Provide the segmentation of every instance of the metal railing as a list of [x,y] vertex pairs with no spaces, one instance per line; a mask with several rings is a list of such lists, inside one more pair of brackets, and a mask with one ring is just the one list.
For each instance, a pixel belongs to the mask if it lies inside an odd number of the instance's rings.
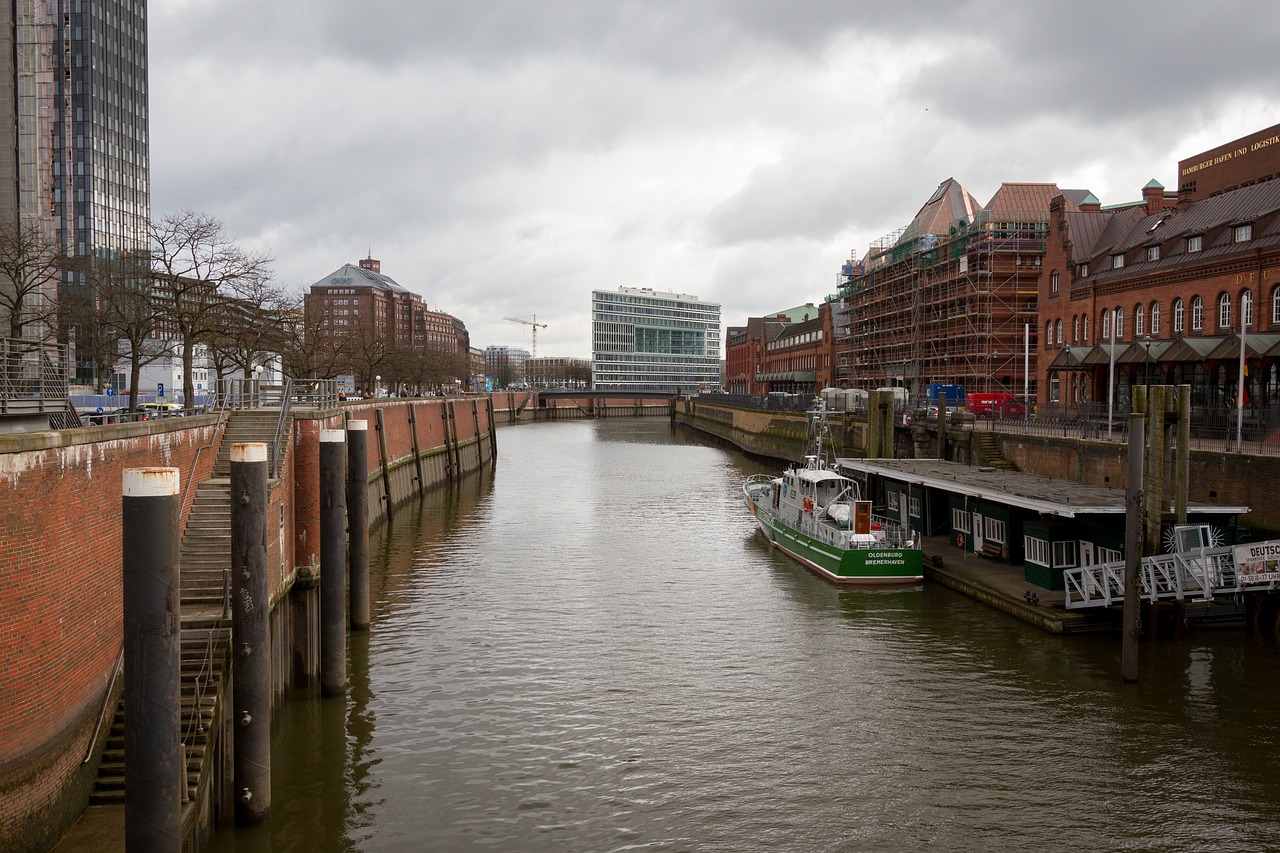
[[29,411],[61,410],[65,408],[73,365],[69,346],[15,338],[0,338],[0,413],[16,410]]
[[[1067,408],[1056,406],[1043,406],[1034,415],[1017,418],[977,420],[974,429],[1006,433],[1073,438],[1124,443],[1128,440],[1128,408],[1113,410],[1109,430],[1106,404],[1089,403]],[[1239,452],[1245,455],[1280,456],[1280,411],[1260,410],[1245,415],[1240,433],[1236,415],[1193,409],[1191,414],[1190,437],[1192,449],[1214,452],[1231,453]]]
[[[1216,597],[1250,591],[1274,590],[1277,586],[1273,580],[1242,584],[1236,568],[1233,547],[1201,548],[1190,552],[1158,555],[1142,559],[1139,581],[1140,597],[1153,602],[1160,600],[1212,600]],[[1123,560],[1064,570],[1065,606],[1070,609],[1108,606],[1123,603],[1124,594],[1125,566]]]

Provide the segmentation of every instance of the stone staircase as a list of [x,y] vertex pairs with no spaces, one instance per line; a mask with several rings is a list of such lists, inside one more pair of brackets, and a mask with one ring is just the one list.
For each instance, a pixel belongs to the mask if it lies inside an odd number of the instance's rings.
[[974,432],[973,439],[974,445],[980,465],[986,467],[993,467],[1001,470],[1018,471],[1016,464],[1002,456],[996,435],[987,431]]
[[[193,795],[202,770],[207,747],[208,733],[212,726],[222,688],[230,639],[230,627],[218,621],[184,619],[180,639],[182,740],[186,761],[188,796]],[[122,698],[116,709],[99,766],[95,787],[90,797],[90,805],[123,805],[125,797],[124,778],[124,731],[126,712]]]
[[[237,442],[265,442],[270,450],[279,417],[279,410],[243,410],[231,412],[211,477],[198,485],[181,544],[181,674],[182,738],[187,761],[188,794],[193,795],[203,768],[209,734],[217,714],[230,647],[231,623],[228,613],[224,618],[224,591],[230,582],[230,447]],[[124,804],[124,728],[126,716],[123,699],[117,707],[91,799],[91,804]]]

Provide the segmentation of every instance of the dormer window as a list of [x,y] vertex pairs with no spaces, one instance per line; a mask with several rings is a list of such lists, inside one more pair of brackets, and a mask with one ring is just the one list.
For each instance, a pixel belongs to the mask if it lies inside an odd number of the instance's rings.
[[1186,237],[1186,251],[1189,253],[1194,253],[1202,250],[1202,235],[1195,235]]
[[1247,242],[1252,239],[1252,222],[1234,226],[1233,231],[1233,241],[1236,243]]
[[1146,261],[1156,261],[1160,259],[1160,245],[1155,245],[1146,247]]
[[1089,273],[1089,266],[1087,262],[1083,262],[1078,265],[1077,274],[1080,278],[1088,277]]
[[1111,258],[1113,269],[1119,269],[1124,267],[1125,257],[1123,253],[1116,253],[1111,256]]

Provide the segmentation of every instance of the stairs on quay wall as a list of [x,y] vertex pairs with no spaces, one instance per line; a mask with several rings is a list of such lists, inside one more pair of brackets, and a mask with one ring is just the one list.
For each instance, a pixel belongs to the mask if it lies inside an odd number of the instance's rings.
[[[232,443],[263,442],[272,447],[279,417],[279,410],[237,410],[230,415],[211,477],[198,485],[181,544],[181,679],[182,739],[187,761],[188,795],[194,795],[204,766],[209,736],[216,714],[229,654],[231,631],[230,613],[224,617],[224,595],[229,595],[231,542],[230,451]],[[122,698],[115,712],[90,802],[94,804],[124,804],[124,730],[126,714]]]
[[1016,464],[1002,456],[996,435],[987,431],[974,432],[973,440],[981,466],[992,467],[1003,470],[1018,471]]

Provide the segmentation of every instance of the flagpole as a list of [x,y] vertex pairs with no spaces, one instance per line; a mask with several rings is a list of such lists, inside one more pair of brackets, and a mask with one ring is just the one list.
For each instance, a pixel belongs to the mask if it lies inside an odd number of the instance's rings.
[[1237,436],[1236,449],[1237,453],[1242,452],[1242,432],[1245,386],[1246,321],[1242,311],[1245,306],[1241,305],[1241,318],[1240,345],[1238,383],[1237,388]]
[[1112,309],[1112,314],[1110,320],[1110,340],[1108,409],[1108,423],[1107,438],[1111,441],[1115,390],[1114,386],[1115,380],[1115,356],[1116,322],[1118,314],[1118,309]]

